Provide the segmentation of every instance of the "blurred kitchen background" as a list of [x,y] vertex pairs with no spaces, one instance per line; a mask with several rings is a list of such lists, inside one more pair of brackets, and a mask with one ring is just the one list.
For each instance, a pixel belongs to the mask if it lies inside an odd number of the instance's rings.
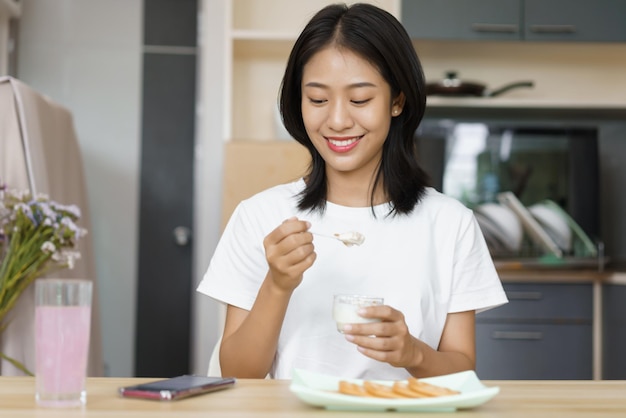
[[[329,1],[251,0],[0,0],[0,75],[10,74],[71,110],[84,159],[89,197],[101,310],[105,374],[113,376],[158,376],[207,372],[208,358],[221,331],[222,309],[194,291],[207,266],[224,223],[237,201],[271,184],[296,178],[306,167],[306,153],[285,135],[276,119],[277,92],[289,49],[307,19]],[[516,81],[531,80],[534,86],[512,89],[494,97],[429,97],[425,137],[447,137],[458,123],[469,129],[490,129],[491,139],[539,129],[544,137],[549,130],[561,138],[591,137],[597,148],[585,158],[575,160],[596,168],[581,200],[591,195],[594,231],[587,231],[595,244],[601,242],[608,259],[602,277],[587,272],[599,270],[594,264],[564,275],[548,269],[518,275],[550,283],[574,282],[579,288],[548,287],[540,298],[554,305],[582,305],[585,312],[573,314],[574,342],[584,339],[581,355],[570,360],[580,366],[574,374],[543,375],[539,378],[598,378],[611,354],[603,345],[602,326],[625,330],[624,312],[598,310],[598,298],[619,303],[626,295],[619,279],[600,289],[597,284],[613,272],[620,274],[626,261],[626,199],[621,185],[626,179],[626,30],[626,2],[615,0],[371,0],[400,18],[410,31],[429,82],[440,82],[453,70],[461,81],[482,83],[489,91]],[[541,340],[534,331],[523,330],[512,337]],[[532,299],[535,294],[516,282],[518,294]],[[568,176],[564,181],[572,197],[577,186]],[[485,370],[484,376],[518,377]],[[600,325],[600,313],[617,321]],[[559,300],[558,294],[573,295],[569,290],[581,296]],[[501,319],[494,317],[483,326],[492,327]],[[554,313],[559,322],[570,314]],[[585,167],[568,166],[571,174]],[[568,363],[558,364],[559,371],[569,368]]]

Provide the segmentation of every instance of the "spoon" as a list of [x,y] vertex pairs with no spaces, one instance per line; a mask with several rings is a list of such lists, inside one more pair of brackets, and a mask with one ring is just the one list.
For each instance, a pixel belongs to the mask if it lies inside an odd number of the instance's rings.
[[351,231],[342,233],[336,233],[332,235],[319,233],[314,231],[309,231],[314,235],[327,238],[336,239],[340,241],[347,246],[361,245],[365,241],[365,237],[360,233],[355,231]]

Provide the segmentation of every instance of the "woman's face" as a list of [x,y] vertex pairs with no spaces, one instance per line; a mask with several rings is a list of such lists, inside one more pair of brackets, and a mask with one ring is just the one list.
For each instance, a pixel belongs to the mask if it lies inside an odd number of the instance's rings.
[[387,137],[392,117],[396,116],[402,112],[401,102],[392,100],[390,86],[374,66],[351,51],[330,46],[313,55],[303,69],[302,88],[302,116],[307,133],[317,150],[326,162],[326,172],[329,177],[338,174],[361,174],[369,178],[377,168],[382,156],[382,147]]

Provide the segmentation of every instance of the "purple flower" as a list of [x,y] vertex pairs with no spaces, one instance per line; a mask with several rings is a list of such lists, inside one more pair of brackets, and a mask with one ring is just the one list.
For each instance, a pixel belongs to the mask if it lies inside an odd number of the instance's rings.
[[81,217],[81,212],[79,207],[75,205],[66,205],[60,204],[56,202],[51,201],[50,204],[53,209],[63,214],[68,215],[73,218],[77,219]]
[[50,204],[46,202],[34,202],[32,207],[36,208],[36,211],[41,213],[44,217],[55,219],[57,215],[53,209],[52,209]]

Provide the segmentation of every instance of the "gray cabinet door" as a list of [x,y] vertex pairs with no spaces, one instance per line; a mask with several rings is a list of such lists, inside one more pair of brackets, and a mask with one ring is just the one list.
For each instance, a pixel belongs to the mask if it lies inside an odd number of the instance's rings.
[[592,289],[590,284],[505,283],[504,288],[509,299],[509,303],[497,308],[480,313],[476,316],[476,331],[477,373],[481,379],[592,379]]
[[615,379],[622,380],[626,379],[626,286],[622,285],[606,285],[603,290],[603,314],[604,318],[603,331],[603,379]]
[[547,379],[565,379],[586,380],[592,378],[592,325],[564,324],[512,324],[500,323],[496,324],[480,323],[476,325],[477,374],[482,379],[519,379],[524,380]]
[[450,39],[485,40],[520,40],[522,35],[521,20],[521,0],[402,0],[402,22],[413,39]]
[[464,40],[504,40],[594,42],[626,42],[626,1],[615,0],[438,0],[402,0],[401,9],[402,22],[413,39]]
[[592,300],[592,284],[572,284],[568,283],[556,284],[526,283],[505,283],[503,286],[510,303],[479,313],[476,318],[478,322],[485,321],[523,321],[527,322],[546,321],[554,321],[578,323],[582,322],[591,323],[593,307]]
[[196,87],[196,53],[198,0],[144,0],[144,29],[141,178],[135,356],[135,376],[148,377],[172,377],[190,372],[191,334],[191,300],[193,289],[192,258],[192,242],[177,238],[174,232],[193,228],[193,190]]
[[596,0],[592,1],[586,0],[525,0],[524,11],[524,39],[531,41],[575,41],[579,42],[596,41],[611,42],[626,41],[626,1],[606,0]]

